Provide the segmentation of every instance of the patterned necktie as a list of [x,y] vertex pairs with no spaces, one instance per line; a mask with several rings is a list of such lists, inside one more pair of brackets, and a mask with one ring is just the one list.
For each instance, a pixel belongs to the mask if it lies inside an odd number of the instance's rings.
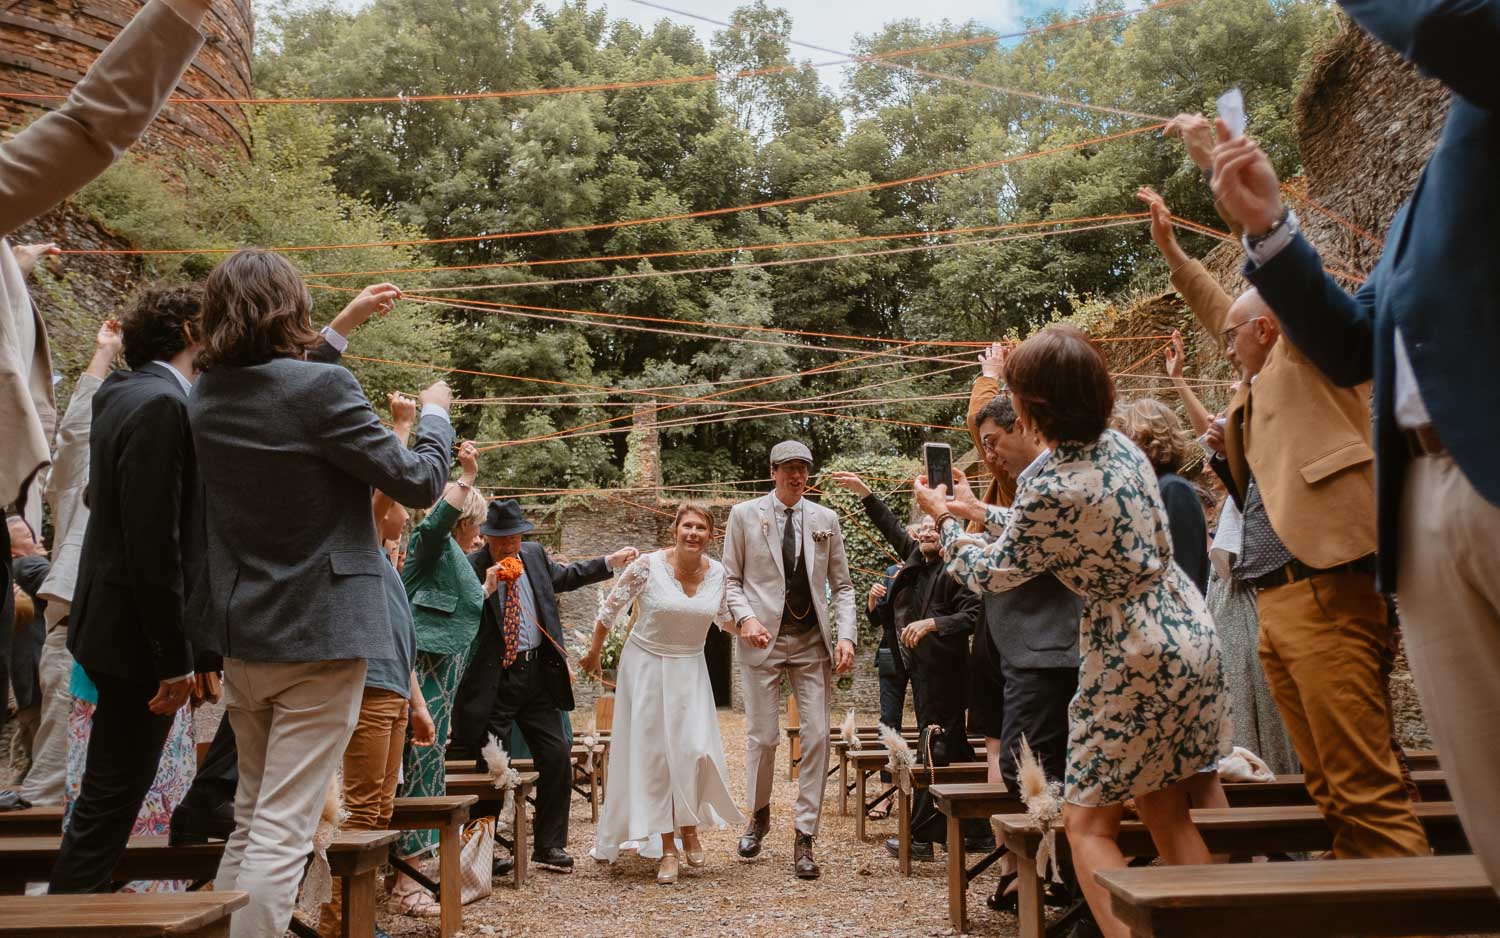
[[521,607],[518,581],[507,584],[503,613],[502,633],[504,645],[502,668],[509,668],[517,658],[519,650],[521,623]]
[[782,541],[782,557],[784,564],[784,574],[789,577],[794,572],[797,555],[794,516],[794,508],[787,508]]

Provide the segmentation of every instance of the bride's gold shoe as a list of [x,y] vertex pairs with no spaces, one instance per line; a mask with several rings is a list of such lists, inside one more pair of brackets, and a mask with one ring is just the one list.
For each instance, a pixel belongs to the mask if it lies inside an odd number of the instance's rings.
[[679,872],[679,861],[676,854],[667,854],[662,857],[656,877],[657,884],[672,885],[677,883]]
[[684,848],[683,854],[689,867],[698,868],[705,866],[706,862],[706,852],[700,847],[697,849],[690,849]]

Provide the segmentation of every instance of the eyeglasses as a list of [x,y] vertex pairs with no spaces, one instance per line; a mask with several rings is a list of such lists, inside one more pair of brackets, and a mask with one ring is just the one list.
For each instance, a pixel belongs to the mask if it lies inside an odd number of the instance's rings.
[[1220,334],[1220,338],[1222,343],[1225,348],[1232,346],[1236,332],[1240,329],[1257,321],[1263,317],[1254,317],[1224,330]]
[[981,446],[986,452],[997,452],[1001,435],[998,432],[982,436],[980,440]]

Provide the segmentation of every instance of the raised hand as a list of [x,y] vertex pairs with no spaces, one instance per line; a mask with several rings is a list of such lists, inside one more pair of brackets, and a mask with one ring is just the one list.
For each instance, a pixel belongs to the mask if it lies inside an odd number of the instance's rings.
[[1168,261],[1169,265],[1174,269],[1188,259],[1182,250],[1178,241],[1170,209],[1162,196],[1149,186],[1141,186],[1137,192],[1137,198],[1148,206],[1151,216],[1151,236],[1158,249]]
[[335,320],[347,322],[351,329],[361,325],[374,315],[386,315],[402,296],[402,291],[392,283],[381,283],[367,286],[347,304]]
[[1004,371],[1003,367],[1007,352],[1003,342],[994,342],[978,356],[982,375],[985,377],[997,380],[1003,380]]
[[419,393],[419,403],[424,406],[432,404],[447,410],[451,409],[452,393],[446,381],[439,380]]
[[829,474],[829,478],[835,483],[862,498],[868,497],[871,493],[870,489],[863,481],[857,473],[846,471],[836,471]]
[[393,424],[397,426],[411,427],[416,421],[417,409],[416,401],[400,392],[391,392],[388,396],[388,401],[391,411]]
[[40,259],[45,256],[59,256],[62,252],[56,243],[48,243],[20,245],[13,247],[12,251],[23,276],[29,276],[35,268]]
[[957,516],[975,521],[982,521],[985,516],[985,506],[974,493],[971,484],[964,473],[955,467],[953,471],[954,479],[954,491],[948,504],[948,510]]
[[1164,353],[1166,374],[1175,382],[1183,380],[1183,366],[1185,355],[1184,345],[1180,331],[1174,329],[1172,334],[1171,341]]
[[873,584],[869,592],[868,601],[868,608],[872,610],[887,594],[887,587],[882,583],[877,582]]
[[458,448],[457,457],[461,472],[460,479],[470,485],[477,478],[478,466],[478,451],[473,441],[466,441]]
[[1200,114],[1180,113],[1171,120],[1163,130],[1164,135],[1170,137],[1175,136],[1181,139],[1190,158],[1200,170],[1209,170],[1213,164],[1213,151],[1216,141],[1214,130],[1207,118]]
[[[1283,210],[1279,181],[1273,166],[1263,150],[1250,137],[1238,137],[1219,144],[1214,148],[1214,170],[1212,186],[1216,198],[1228,214],[1241,224],[1247,236],[1256,237],[1265,234],[1281,217]],[[1221,119],[1219,129],[1221,138],[1228,135]]]

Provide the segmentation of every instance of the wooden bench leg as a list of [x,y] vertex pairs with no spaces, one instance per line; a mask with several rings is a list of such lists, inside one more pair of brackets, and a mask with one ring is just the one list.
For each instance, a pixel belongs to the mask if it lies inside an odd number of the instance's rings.
[[378,868],[371,868],[355,875],[342,878],[342,892],[343,904],[341,922],[341,938],[375,938],[375,910],[377,894],[376,874]]
[[856,770],[856,831],[857,841],[862,842],[866,841],[866,831],[867,811],[866,807],[867,781],[868,775],[862,770]]
[[966,866],[961,823],[958,817],[951,815],[946,819],[947,841],[947,876],[950,924],[956,931],[963,932],[966,926],[966,889],[967,883]]
[[514,799],[513,828],[513,879],[515,888],[520,888],[526,881],[529,858],[529,818],[522,792],[518,791]]
[[591,817],[592,821],[597,824],[599,818],[600,802],[601,779],[599,767],[596,760],[591,766],[589,783],[590,789]]
[[1041,881],[1037,875],[1035,858],[1018,857],[1017,873],[1018,877],[1018,915],[1020,927],[1020,938],[1044,938],[1046,930],[1043,889]]
[[848,766],[847,749],[840,753],[838,770],[839,774],[839,816],[847,816],[848,798],[848,786],[847,781]]
[[439,882],[440,932],[441,938],[448,938],[462,929],[462,906],[461,837],[462,825],[439,828]]
[[899,870],[903,876],[911,876],[911,796],[906,790],[898,786],[897,797],[899,815],[898,826],[898,840],[899,844],[898,857]]

